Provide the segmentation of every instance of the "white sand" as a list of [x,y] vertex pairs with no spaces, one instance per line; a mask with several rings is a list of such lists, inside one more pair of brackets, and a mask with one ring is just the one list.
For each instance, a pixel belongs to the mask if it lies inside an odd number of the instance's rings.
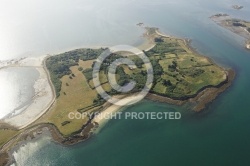
[[160,36],[167,37],[168,38],[173,36],[163,34],[157,30],[155,31],[157,35],[158,34]]
[[249,49],[250,49],[250,44],[246,44],[246,48]]
[[21,60],[25,58],[19,58],[21,59],[16,59],[8,60],[0,61],[0,69],[6,67],[17,66],[20,60],[21,62]]
[[43,55],[45,56],[35,57],[22,58],[9,60],[4,61],[0,61],[0,69],[6,67],[42,67],[43,65],[43,59],[48,55]]
[[38,67],[42,67],[43,65],[43,61],[47,55],[43,55],[45,56],[35,57],[31,57],[23,59],[18,62],[19,66],[29,66],[33,67],[31,66]]
[[[109,107],[103,111],[93,119],[93,122],[95,122],[99,124],[99,125],[103,125],[104,124],[110,119],[111,119],[111,116],[115,113],[121,110],[121,108],[122,108],[127,105],[130,105],[137,102],[137,101],[141,100],[142,96],[137,95],[135,96],[130,96],[120,100],[116,103],[118,105],[113,105]],[[121,106],[122,105],[124,106]]]

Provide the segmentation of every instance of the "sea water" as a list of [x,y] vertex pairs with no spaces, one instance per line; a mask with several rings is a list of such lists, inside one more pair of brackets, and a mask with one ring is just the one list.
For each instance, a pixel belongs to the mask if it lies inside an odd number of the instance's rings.
[[[236,2],[232,0],[219,1],[213,0],[209,1],[197,0],[157,0],[153,1],[149,0],[114,0],[100,1],[59,1],[53,5],[48,5],[48,1],[40,1],[40,4],[30,3],[36,7],[41,6],[41,10],[35,11],[38,15],[37,23],[44,26],[37,26],[28,22],[34,32],[38,28],[43,29],[42,34],[36,33],[35,37],[40,38],[37,45],[44,45],[45,50],[53,50],[85,45],[132,44],[137,42],[141,32],[135,24],[142,21],[149,26],[159,27],[162,32],[180,37],[192,38],[192,45],[201,53],[211,58],[224,67],[231,67],[238,73],[231,87],[221,95],[201,113],[195,113],[183,107],[179,107],[167,104],[163,104],[147,101],[143,101],[124,110],[128,112],[171,111],[181,112],[183,117],[179,120],[150,120],[114,119],[109,121],[99,132],[90,139],[74,146],[64,147],[49,140],[44,143],[43,138],[36,143],[44,146],[26,146],[24,151],[33,151],[24,155],[19,151],[14,155],[18,165],[52,165],[124,165],[248,165],[250,161],[249,156],[250,140],[250,127],[249,123],[250,115],[249,109],[250,93],[250,81],[249,77],[250,69],[250,52],[244,49],[244,39],[220,27],[208,18],[212,15],[218,13],[227,13],[234,17],[250,20],[250,2],[246,0],[240,0]],[[235,10],[230,7],[236,3],[245,7],[241,10]],[[33,15],[32,21],[37,20]],[[50,16],[47,22],[46,16]],[[26,11],[28,16],[30,11]],[[32,37],[28,38],[32,41]],[[24,48],[20,46],[20,50]]]
[[38,71],[33,68],[27,67],[13,67],[9,68],[5,68],[0,70],[0,119],[5,117],[12,116],[19,113],[25,109],[30,103],[32,99],[34,96],[34,90],[33,86],[35,82],[39,75]]

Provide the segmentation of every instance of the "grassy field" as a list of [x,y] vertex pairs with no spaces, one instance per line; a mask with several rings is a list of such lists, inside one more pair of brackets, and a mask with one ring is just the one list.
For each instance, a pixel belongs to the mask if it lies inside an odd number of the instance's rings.
[[226,75],[225,71],[210,61],[205,57],[199,55],[194,52],[187,46],[186,41],[179,39],[174,38],[160,37],[162,41],[157,43],[155,47],[146,54],[152,59],[156,59],[163,69],[163,73],[159,79],[157,80],[152,92],[155,93],[170,97],[179,98],[191,96],[195,94],[204,87],[209,86],[217,86],[222,82],[226,80]]
[[14,130],[8,130],[0,129],[0,148],[2,146],[7,142],[13,137],[17,134],[18,134],[18,131]]
[[[63,76],[61,79],[62,85],[60,95],[56,101],[56,103],[49,112],[46,116],[45,119],[49,122],[55,124],[58,128],[62,134],[67,135],[65,136],[72,134],[72,132],[76,131],[80,129],[81,129],[82,125],[86,123],[88,119],[88,117],[82,119],[76,120],[70,120],[67,115],[71,112],[72,112],[76,113],[77,111],[82,109],[82,110],[93,105],[94,105],[94,101],[97,97],[97,92],[91,88],[87,82],[85,77],[82,73],[82,72],[78,70],[79,66],[81,66],[84,64],[80,61],[80,65],[71,67],[70,68],[71,71],[74,76],[72,76],[72,80],[68,75]],[[65,123],[67,125],[62,125]],[[89,67],[88,65],[87,68]]]

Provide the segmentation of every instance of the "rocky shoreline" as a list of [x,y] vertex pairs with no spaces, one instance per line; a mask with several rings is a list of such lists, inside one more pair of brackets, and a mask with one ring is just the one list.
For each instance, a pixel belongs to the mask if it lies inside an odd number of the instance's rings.
[[199,112],[206,108],[206,106],[214,100],[215,100],[215,98],[223,92],[228,88],[229,88],[233,81],[235,77],[235,71],[230,69],[230,70],[227,71],[227,79],[219,85],[214,87],[206,87],[195,95],[196,96],[190,97],[185,98],[187,99],[171,99],[173,98],[166,97],[151,93],[146,96],[146,98],[153,101],[158,102],[166,103],[176,105],[181,105],[188,104],[188,103],[193,105],[191,109],[196,112]]

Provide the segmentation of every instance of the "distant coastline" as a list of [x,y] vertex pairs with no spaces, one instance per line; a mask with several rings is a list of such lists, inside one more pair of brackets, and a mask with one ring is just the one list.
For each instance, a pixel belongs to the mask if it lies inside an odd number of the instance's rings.
[[244,6],[238,5],[233,5],[232,8],[237,10],[241,10],[240,9],[244,8]]
[[236,34],[244,38],[245,38],[245,48],[249,50],[250,50],[250,23],[249,21],[233,18],[227,14],[217,14],[210,17],[213,21],[222,27],[227,29]]

